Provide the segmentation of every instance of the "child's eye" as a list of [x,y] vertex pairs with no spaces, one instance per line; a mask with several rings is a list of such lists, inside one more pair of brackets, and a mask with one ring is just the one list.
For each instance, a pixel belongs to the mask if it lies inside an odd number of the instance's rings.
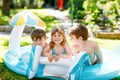
[[52,35],[55,37],[56,37],[56,35]]
[[60,37],[62,35],[57,35]]
[[62,34],[57,35],[60,36],[62,36]]

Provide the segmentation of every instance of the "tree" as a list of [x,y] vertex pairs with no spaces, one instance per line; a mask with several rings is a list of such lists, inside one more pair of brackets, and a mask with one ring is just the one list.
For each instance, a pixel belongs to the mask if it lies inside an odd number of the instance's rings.
[[[85,15],[84,12],[83,4],[84,0],[70,0],[70,11],[69,9],[70,13],[70,14],[73,18],[74,19],[83,19],[84,15]],[[82,15],[82,16],[81,17],[81,15]]]
[[12,0],[3,0],[3,5],[2,10],[2,14],[5,15],[9,16],[10,14],[10,5]]

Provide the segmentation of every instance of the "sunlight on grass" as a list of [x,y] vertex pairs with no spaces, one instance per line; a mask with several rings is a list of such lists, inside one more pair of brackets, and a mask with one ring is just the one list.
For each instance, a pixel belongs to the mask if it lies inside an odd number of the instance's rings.
[[5,37],[1,36],[0,39],[0,57],[3,57],[6,52],[7,52],[8,48],[9,47],[5,45],[8,44],[9,37],[3,36]]
[[52,27],[59,23],[58,20],[55,19],[55,17],[51,16],[46,9],[34,9],[30,10],[32,11],[39,17],[46,23],[48,24],[46,24],[47,26],[46,30],[47,32],[51,30]]
[[[59,24],[59,22],[60,21],[56,20],[56,18],[52,16],[48,13],[47,9],[26,9],[27,10],[29,10],[36,14],[36,15],[46,23],[46,32],[50,31],[51,28],[57,24]],[[13,17],[14,15],[23,10],[25,10],[25,9],[11,9],[10,12],[10,16],[2,16],[1,12],[1,8],[0,11],[0,24],[4,25],[8,25],[8,23],[9,19]]]
[[21,41],[20,45],[21,43],[21,46],[31,45],[32,41],[30,35],[28,36],[23,36],[20,41]]
[[46,9],[31,9],[31,11],[32,11],[36,14],[42,16],[49,16],[50,14],[46,12]]
[[114,50],[116,46],[120,45],[120,40],[115,39],[117,40],[107,39],[102,39],[96,38],[92,38],[92,40],[97,42],[100,47],[105,48],[112,50]]
[[[4,55],[8,50],[9,40],[9,36],[0,36],[0,57],[3,57]],[[25,36],[21,37],[21,38],[20,42],[21,40],[20,46],[22,46],[31,45],[32,41],[30,37],[31,36]]]

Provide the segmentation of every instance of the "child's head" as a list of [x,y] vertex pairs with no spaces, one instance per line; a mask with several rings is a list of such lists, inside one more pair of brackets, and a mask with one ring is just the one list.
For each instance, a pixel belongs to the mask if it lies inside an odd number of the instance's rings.
[[88,38],[88,29],[84,26],[80,24],[81,25],[79,25],[76,27],[71,29],[70,34],[69,32],[70,36],[75,36],[76,39],[79,39],[81,36],[82,40],[86,41]]
[[31,37],[32,41],[39,45],[43,45],[42,46],[45,44],[46,40],[46,34],[44,30],[40,29],[34,29],[31,33]]
[[51,39],[50,46],[51,48],[54,47],[55,44],[59,44],[63,46],[64,46],[65,42],[66,42],[65,33],[64,29],[60,26],[56,27],[54,27],[51,32]]

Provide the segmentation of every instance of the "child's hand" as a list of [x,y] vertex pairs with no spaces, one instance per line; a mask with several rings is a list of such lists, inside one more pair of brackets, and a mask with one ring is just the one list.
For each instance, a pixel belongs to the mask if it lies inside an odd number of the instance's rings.
[[56,62],[60,59],[61,55],[60,54],[56,56],[54,56],[54,58]]
[[59,59],[61,56],[61,54],[58,54]]
[[55,61],[57,62],[59,59],[59,57],[58,56],[54,56]]
[[52,62],[54,58],[54,55],[50,55],[48,58],[49,62]]

